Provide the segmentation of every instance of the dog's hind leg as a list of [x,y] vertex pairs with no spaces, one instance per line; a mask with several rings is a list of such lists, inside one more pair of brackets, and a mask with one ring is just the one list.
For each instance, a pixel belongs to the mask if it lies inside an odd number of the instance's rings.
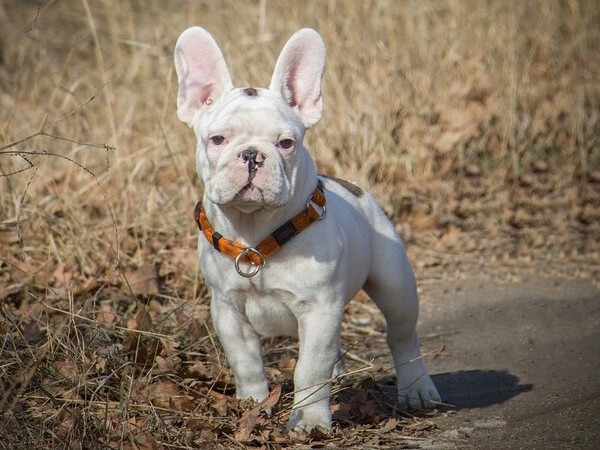
[[377,305],[384,315],[387,326],[387,342],[392,354],[395,366],[397,379],[398,399],[401,407],[405,408],[409,406],[414,409],[431,407],[441,400],[436,388],[428,374],[420,354],[419,340],[415,329],[418,316],[418,298],[414,274],[407,258],[403,243],[393,232],[387,235],[379,234],[374,237],[374,249],[371,272],[364,289]]

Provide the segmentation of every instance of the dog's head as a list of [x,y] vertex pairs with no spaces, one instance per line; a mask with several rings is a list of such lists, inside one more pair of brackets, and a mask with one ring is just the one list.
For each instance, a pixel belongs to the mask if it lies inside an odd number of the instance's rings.
[[325,63],[325,48],[321,36],[313,29],[303,29],[294,34],[285,45],[277,61],[269,88],[234,88],[221,51],[212,36],[201,27],[190,27],[181,34],[175,46],[175,64],[179,82],[177,105],[177,116],[195,130],[197,139],[196,166],[205,187],[205,193],[212,202],[222,205],[231,205],[246,213],[265,208],[274,208],[286,205],[293,196],[302,152],[306,152],[302,143],[305,129],[317,123],[320,119],[322,110],[321,81]]

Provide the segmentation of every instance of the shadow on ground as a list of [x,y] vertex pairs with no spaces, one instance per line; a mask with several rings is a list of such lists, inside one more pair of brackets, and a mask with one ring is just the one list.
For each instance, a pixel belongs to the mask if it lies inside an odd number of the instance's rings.
[[[533,390],[533,384],[519,384],[519,378],[505,370],[481,370],[475,369],[441,373],[431,376],[446,406],[440,406],[437,410],[465,410],[498,405],[522,393]],[[334,395],[334,403],[339,404],[334,417],[342,427],[363,423],[372,423],[374,416],[379,420],[384,420],[391,417],[431,417],[437,415],[435,411],[428,410],[420,411],[401,411],[397,409],[396,397],[397,393],[395,376],[386,376],[376,379],[368,377],[350,387],[346,387],[338,395]]]
[[505,370],[466,370],[464,371],[449,372],[432,375],[433,380],[444,402],[454,409],[477,408],[485,407],[504,402],[522,393],[532,390],[534,384],[520,384],[518,377]]

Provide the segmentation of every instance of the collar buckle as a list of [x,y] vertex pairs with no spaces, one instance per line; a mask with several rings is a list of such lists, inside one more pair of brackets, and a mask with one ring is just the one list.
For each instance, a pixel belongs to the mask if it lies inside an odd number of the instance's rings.
[[[266,260],[262,253],[255,248],[251,247],[246,247],[235,259],[235,269],[239,275],[246,278],[250,278],[256,275],[265,264]],[[241,270],[240,265],[242,258],[251,253],[254,254],[260,258],[260,263],[258,264],[254,263],[251,259],[249,262],[252,268],[249,272],[245,272]]]
[[317,215],[317,220],[321,220],[326,216],[327,210],[325,205],[320,205],[314,201],[312,197],[310,198],[309,198],[306,204],[307,209],[312,208],[312,209]]

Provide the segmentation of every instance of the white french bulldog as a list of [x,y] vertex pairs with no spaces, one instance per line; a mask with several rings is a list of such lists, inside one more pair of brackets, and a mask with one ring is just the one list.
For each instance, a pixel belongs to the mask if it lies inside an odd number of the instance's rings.
[[[206,217],[219,234],[248,247],[254,246],[295,215],[306,209],[320,177],[326,201],[319,218],[270,257],[262,260],[264,267],[234,261],[231,256],[218,252],[201,232],[197,245],[201,268],[212,295],[211,310],[213,323],[236,380],[238,398],[265,399],[269,393],[260,351],[260,336],[298,336],[299,356],[294,375],[295,397],[288,429],[309,431],[318,425],[331,431],[330,392],[334,365],[340,371],[340,331],[346,303],[363,287],[384,314],[387,324],[387,341],[395,361],[399,406],[415,408],[432,407],[440,397],[424,366],[415,329],[418,313],[418,300],[415,278],[403,245],[392,224],[372,197],[337,180],[317,176],[314,160],[302,144],[305,130],[320,121],[322,109],[321,82],[325,64],[325,48],[321,36],[313,29],[302,29],[291,37],[279,56],[269,88],[234,88],[221,51],[212,36],[204,28],[192,27],[180,34],[175,49],[175,64],[179,81],[177,116],[193,129],[197,137],[196,166],[204,185],[203,205]],[[239,274],[256,271],[257,275],[247,278]]]

